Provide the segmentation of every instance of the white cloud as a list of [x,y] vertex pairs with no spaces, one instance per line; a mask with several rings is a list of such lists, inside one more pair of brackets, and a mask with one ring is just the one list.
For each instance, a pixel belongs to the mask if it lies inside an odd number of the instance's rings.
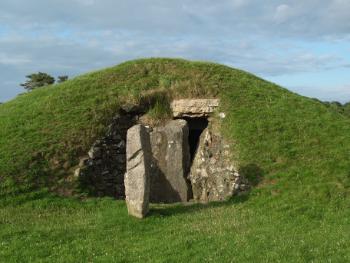
[[277,6],[274,16],[274,20],[278,23],[283,23],[285,22],[292,16],[293,12],[292,8],[288,5],[284,4]]
[[95,0],[73,0],[83,5],[90,6],[95,4]]
[[[44,0],[29,1],[15,0],[2,0],[0,4],[0,24],[9,24],[13,26],[35,25],[39,27],[61,25],[72,28],[86,30],[131,30],[136,32],[161,33],[165,35],[179,34],[214,35],[220,33],[229,33],[233,35],[260,34],[284,37],[310,38],[331,36],[336,38],[350,35],[350,24],[347,20],[350,16],[350,1],[344,0],[321,1],[315,0],[293,1],[287,0],[283,1],[275,0],[261,2],[257,0],[226,0],[218,1],[206,0],[196,1],[182,0],[174,1],[152,0],[134,0],[126,1],[104,0],[52,0],[48,1]],[[271,25],[271,21],[277,22]]]
[[249,5],[250,0],[231,0],[231,2],[230,2],[234,8],[241,8],[241,7]]
[[4,53],[0,53],[0,64],[7,65],[21,65],[26,64],[31,62],[32,61],[28,58],[24,56],[14,55],[8,55]]

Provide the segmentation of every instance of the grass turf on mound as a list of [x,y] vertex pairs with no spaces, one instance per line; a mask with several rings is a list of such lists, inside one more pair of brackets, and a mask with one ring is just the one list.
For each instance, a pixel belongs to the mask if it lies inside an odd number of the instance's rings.
[[[0,176],[2,197],[0,215],[0,223],[4,226],[0,231],[1,248],[0,258],[10,259],[22,257],[49,260],[71,261],[75,258],[85,261],[118,259],[122,261],[141,261],[142,256],[151,261],[161,261],[168,257],[172,261],[199,261],[203,258],[214,261],[290,261],[294,262],[332,260],[336,262],[348,261],[350,256],[349,220],[350,150],[350,119],[317,101],[297,95],[247,73],[216,64],[169,59],[144,59],[125,63],[115,67],[85,75],[58,85],[42,88],[21,96],[0,106]],[[140,100],[145,91],[160,90],[176,98],[185,97],[217,97],[221,99],[221,109],[227,116],[223,121],[222,131],[225,137],[235,143],[241,172],[248,175],[256,185],[249,195],[220,204],[212,204],[206,207],[173,205],[153,208],[151,216],[143,222],[126,217],[124,202],[116,202],[109,199],[81,201],[48,197],[37,198],[30,190],[37,186],[53,188],[65,180],[78,160],[78,156],[87,151],[91,143],[100,135],[121,104],[129,100]],[[10,197],[19,192],[30,192],[22,196]]]

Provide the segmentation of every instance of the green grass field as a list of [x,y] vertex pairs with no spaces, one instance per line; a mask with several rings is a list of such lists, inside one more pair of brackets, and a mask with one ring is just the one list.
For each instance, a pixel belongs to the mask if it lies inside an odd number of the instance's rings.
[[307,189],[293,193],[290,197],[287,193],[273,196],[267,190],[221,203],[188,206],[178,205],[152,206],[151,213],[144,221],[128,217],[124,202],[107,199],[93,199],[82,202],[78,200],[39,196],[38,200],[27,196],[27,201],[17,201],[0,208],[0,222],[1,226],[0,237],[0,261],[5,262],[241,262],[348,262],[350,258],[350,217],[349,206],[342,197],[327,199],[307,199],[308,193]]
[[[0,106],[0,261],[5,262],[232,262],[349,262],[350,256],[350,120],[347,115],[316,100],[303,97],[242,71],[215,64],[171,59],[145,59],[125,63],[111,68],[81,76],[61,84],[35,90]],[[92,142],[104,132],[106,126],[124,102],[145,100],[149,94],[163,95],[167,98],[198,97],[217,97],[221,99],[221,109],[227,115],[222,124],[222,132],[226,139],[234,142],[234,155],[241,171],[256,185],[249,193],[224,202],[205,205],[152,205],[150,216],[143,221],[128,217],[124,202],[105,198],[79,198],[85,194],[76,190],[76,197],[60,197],[54,194],[76,185],[71,176],[80,156],[86,153]],[[150,115],[157,117],[161,115],[162,105],[156,104],[158,108],[150,109]]]

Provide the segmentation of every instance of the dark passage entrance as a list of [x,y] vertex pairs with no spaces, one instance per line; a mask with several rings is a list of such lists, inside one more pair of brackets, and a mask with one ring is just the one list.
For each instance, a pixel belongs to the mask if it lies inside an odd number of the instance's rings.
[[205,128],[207,128],[208,124],[208,119],[206,118],[200,118],[196,117],[198,118],[183,118],[187,121],[189,128],[189,146],[190,150],[191,162],[193,161],[196,151],[198,147],[200,136]]

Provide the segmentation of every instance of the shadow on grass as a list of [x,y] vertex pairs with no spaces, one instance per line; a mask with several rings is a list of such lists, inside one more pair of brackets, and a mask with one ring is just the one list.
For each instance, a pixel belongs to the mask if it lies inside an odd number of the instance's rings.
[[248,180],[249,184],[253,187],[256,186],[262,181],[264,172],[263,171],[259,166],[253,163],[250,163],[246,165],[239,168],[239,174]]
[[239,204],[244,202],[248,200],[250,193],[248,192],[241,195],[237,195],[233,197],[226,201],[220,201],[210,202],[206,204],[199,203],[173,204],[172,205],[166,204],[153,204],[150,209],[149,216],[153,216],[157,217],[158,216],[162,217],[166,216],[170,216],[189,213],[193,213],[208,209],[219,207],[231,206],[235,204]]
[[[233,206],[231,205],[240,204],[245,202],[250,199],[251,194],[251,190],[235,195],[226,201],[220,201],[210,202],[205,204],[201,203],[191,203],[191,202],[183,204],[184,203],[170,204],[152,204],[149,215],[151,217],[163,217],[189,213],[194,213],[199,212],[205,209],[210,209],[218,207]],[[17,206],[22,205],[26,203],[44,199],[52,201],[66,199],[57,195],[46,190],[39,191],[31,191],[18,193],[14,195],[0,195],[0,207],[9,205],[13,206]],[[253,187],[259,184],[259,183],[263,177],[263,172],[257,165],[253,164],[249,164],[244,166],[239,169],[240,174],[247,178],[251,185]],[[80,202],[78,198],[74,201]]]
[[46,190],[42,190],[40,191],[28,191],[16,192],[16,194],[6,195],[1,195],[0,198],[0,207],[9,206],[9,205],[14,206],[18,206],[31,202],[45,199],[58,200],[63,198],[59,196]]
[[[249,198],[251,194],[251,188],[249,190],[241,194],[235,195],[226,201],[220,201],[210,202],[205,204],[201,203],[171,204],[173,205],[159,204],[152,204],[150,211],[149,216],[171,216],[180,214],[193,213],[198,212],[205,209],[210,209],[212,208],[230,206],[246,202]],[[263,170],[256,164],[251,163],[246,165],[239,168],[239,173],[248,180],[251,187],[256,186],[260,183],[263,177]]]

